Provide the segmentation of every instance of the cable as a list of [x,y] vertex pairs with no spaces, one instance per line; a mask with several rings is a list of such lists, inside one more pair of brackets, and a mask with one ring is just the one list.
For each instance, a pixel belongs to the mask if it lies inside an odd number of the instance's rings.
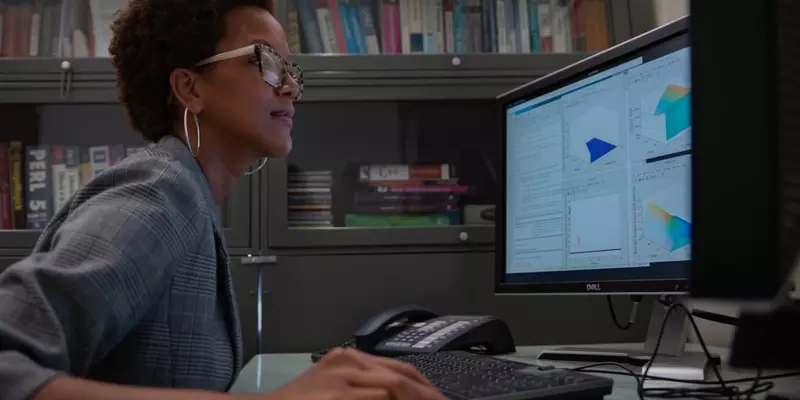
[[[691,310],[691,314],[695,317],[713,322],[734,326],[738,326],[740,320],[736,317],[709,311],[697,309]],[[667,307],[671,306],[673,303],[665,298],[661,296],[657,301],[661,304]]]
[[[616,366],[631,371],[625,365],[611,362],[604,362],[573,368],[571,370],[594,373],[629,376],[633,377],[637,379],[641,379],[642,375],[634,372],[628,372],[614,371],[603,369],[593,369],[604,366]],[[750,383],[757,380],[771,380],[794,377],[800,377],[800,371],[767,375],[762,375],[754,377],[732,379],[724,381],[728,384]],[[647,379],[651,380],[672,382],[696,385],[718,385],[717,381],[696,380],[682,379],[658,376],[652,375],[648,375]]]
[[[620,363],[612,362],[601,362],[571,369],[571,370],[576,371],[580,371],[594,373],[600,373],[621,375],[625,375],[633,377],[637,383],[637,389],[640,384],[642,379],[642,375],[636,373],[628,367]],[[601,367],[602,366],[613,366],[622,369],[627,372],[622,373],[622,372],[611,371],[601,370],[592,370],[591,368]],[[643,394],[637,390],[637,395],[640,400],[644,400]]]
[[613,322],[615,326],[619,329],[623,331],[630,329],[633,325],[635,323],[639,304],[642,300],[643,296],[639,295],[633,295],[629,297],[633,303],[628,321],[624,326],[618,320],[614,307],[611,296],[609,294],[606,298],[609,311]]
[[[633,377],[637,382],[637,394],[641,400],[646,397],[667,398],[695,398],[703,400],[715,400],[749,398],[756,394],[763,393],[772,389],[775,385],[767,380],[798,376],[800,376],[800,372],[785,373],[766,376],[762,375],[762,369],[758,367],[756,377],[730,380],[724,380],[716,364],[709,362],[716,381],[685,380],[647,375],[657,356],[664,336],[669,316],[674,309],[679,308],[687,315],[701,347],[707,358],[711,361],[712,357],[699,329],[694,316],[688,308],[681,303],[674,303],[669,305],[665,313],[655,347],[643,374],[637,374],[627,367],[618,363],[597,363],[576,368],[572,370],[596,373],[627,375]],[[696,385],[700,387],[674,388],[656,388],[644,389],[645,379],[668,381]],[[625,373],[605,370],[596,370],[601,366],[614,366],[626,371]],[[752,382],[748,388],[744,389],[731,385]]]
[[667,325],[668,318],[675,309],[679,308],[684,311],[690,322],[697,337],[699,343],[708,360],[713,359],[693,316],[688,308],[681,303],[674,303],[668,307],[665,313],[655,347],[650,358],[650,362],[646,365],[642,378],[639,382],[637,390],[643,395],[654,397],[664,397],[671,398],[678,394],[682,397],[694,397],[707,399],[718,398],[732,398],[737,397],[743,394],[738,387],[728,385],[722,377],[718,367],[714,362],[710,363],[712,371],[720,387],[715,390],[704,390],[701,392],[692,392],[696,389],[673,388],[652,390],[645,391],[644,384],[650,369],[654,363],[661,345]]
[[739,322],[739,319],[735,317],[717,313],[698,309],[691,310],[691,312],[694,317],[718,323],[723,324],[734,326],[738,326]]

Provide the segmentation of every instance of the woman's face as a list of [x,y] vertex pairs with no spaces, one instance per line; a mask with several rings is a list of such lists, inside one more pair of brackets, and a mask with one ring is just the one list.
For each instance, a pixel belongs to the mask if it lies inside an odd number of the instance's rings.
[[[253,157],[280,156],[288,155],[292,147],[291,135],[294,97],[298,85],[288,74],[282,87],[274,88],[262,79],[255,56],[245,56],[222,61],[212,64],[211,68],[204,76],[202,87],[203,109],[200,114],[200,125],[211,124],[222,137],[223,142],[229,142]],[[283,28],[268,11],[255,7],[243,7],[230,11],[226,17],[226,31],[216,50],[217,54],[255,44],[264,44],[274,49],[285,60],[289,61],[288,45]]]

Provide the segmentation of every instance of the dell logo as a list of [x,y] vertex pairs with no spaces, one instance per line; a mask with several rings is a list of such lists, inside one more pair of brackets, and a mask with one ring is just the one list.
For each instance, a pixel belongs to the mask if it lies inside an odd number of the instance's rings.
[[598,292],[602,291],[600,284],[596,283],[592,284],[586,284],[586,291],[591,292]]

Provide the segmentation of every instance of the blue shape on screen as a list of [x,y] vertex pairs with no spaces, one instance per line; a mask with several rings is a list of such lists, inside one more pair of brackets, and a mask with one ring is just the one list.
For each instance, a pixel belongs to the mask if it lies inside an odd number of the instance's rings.
[[590,163],[593,163],[597,160],[601,158],[617,147],[617,146],[597,138],[591,138],[586,144],[588,150],[590,154]]

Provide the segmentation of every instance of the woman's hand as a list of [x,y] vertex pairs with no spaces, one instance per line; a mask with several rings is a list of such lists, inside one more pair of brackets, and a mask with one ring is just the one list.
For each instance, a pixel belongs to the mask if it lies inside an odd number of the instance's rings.
[[421,374],[412,366],[398,361],[373,356],[351,349],[334,349],[303,374],[266,397],[271,400],[395,400],[445,400],[444,396]]

